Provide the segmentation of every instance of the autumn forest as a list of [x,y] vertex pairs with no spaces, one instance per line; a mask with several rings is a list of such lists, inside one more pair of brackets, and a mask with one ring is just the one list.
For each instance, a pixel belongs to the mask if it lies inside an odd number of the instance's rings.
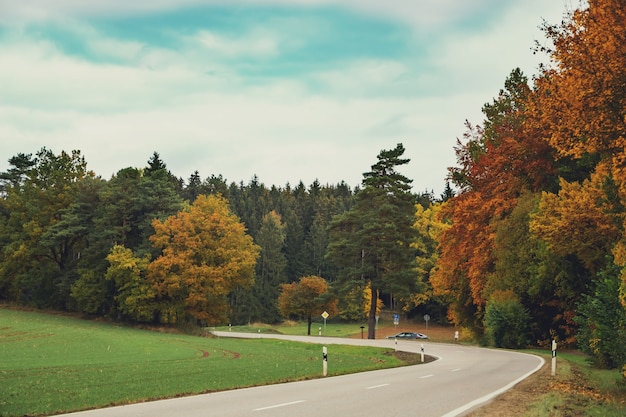
[[626,369],[626,191],[626,4],[624,0],[589,0],[585,6],[567,13],[561,22],[541,26],[546,39],[536,42],[534,53],[545,55],[546,61],[531,78],[514,68],[493,100],[483,106],[484,120],[478,124],[468,123],[454,150],[458,164],[450,169],[444,194],[416,193],[402,173],[404,146],[411,147],[410,137],[373,157],[360,185],[310,183],[268,187],[255,177],[246,184],[228,183],[220,174],[202,178],[198,170],[185,179],[173,176],[157,152],[148,151],[146,167],[121,169],[108,180],[89,170],[80,150],[54,152],[48,149],[11,156],[8,170],[0,175],[0,302],[88,314],[131,323],[191,324],[197,325],[280,321],[289,318],[310,320],[325,310],[341,320],[367,322],[369,338],[375,337],[375,317],[383,309],[452,324],[481,343],[508,348],[546,346],[553,339],[589,354],[600,367]]

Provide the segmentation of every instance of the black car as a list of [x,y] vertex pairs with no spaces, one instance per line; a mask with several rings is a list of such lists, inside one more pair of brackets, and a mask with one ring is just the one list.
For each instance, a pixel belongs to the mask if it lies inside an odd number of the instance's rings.
[[395,335],[389,336],[388,335],[387,339],[428,339],[428,336],[424,334],[420,333],[410,332],[401,332]]

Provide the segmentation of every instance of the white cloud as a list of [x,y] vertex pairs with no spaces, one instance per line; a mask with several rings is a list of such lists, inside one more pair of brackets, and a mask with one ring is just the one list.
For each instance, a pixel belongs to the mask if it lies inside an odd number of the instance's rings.
[[347,63],[343,67],[330,70],[324,70],[312,75],[313,79],[325,87],[325,91],[335,95],[351,97],[366,96],[373,96],[404,95],[407,89],[415,90],[415,79],[411,79],[411,73],[415,71],[408,67],[405,63],[395,60],[371,59],[360,59]]
[[279,49],[277,37],[265,30],[257,29],[251,33],[235,38],[221,36],[206,30],[199,31],[195,36],[196,41],[209,52],[217,53],[228,57],[255,56],[264,57],[277,55]]
[[[378,0],[136,0],[132,1],[114,0],[56,0],[52,2],[48,0],[0,0],[0,21],[38,20],[70,15],[80,17],[135,15],[149,13],[165,12],[185,7],[200,5],[218,5],[238,8],[272,6],[295,7],[338,7],[355,11],[380,18],[385,18],[408,23],[420,30],[439,27],[446,22],[455,21],[469,14],[486,12],[496,4],[502,4],[501,0],[388,0],[384,1]],[[542,0],[530,0],[523,3],[526,9],[544,10],[547,3],[556,3],[556,6],[562,8],[561,2],[546,2]],[[511,6],[518,2],[507,1]]]

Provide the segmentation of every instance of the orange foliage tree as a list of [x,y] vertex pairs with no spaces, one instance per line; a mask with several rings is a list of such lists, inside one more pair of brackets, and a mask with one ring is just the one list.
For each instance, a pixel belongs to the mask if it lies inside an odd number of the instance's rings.
[[[565,216],[560,220],[570,226],[562,229],[560,239],[569,243],[570,249],[574,241],[579,244],[578,254],[589,267],[590,254],[582,255],[581,251],[600,239],[601,250],[612,247],[616,263],[622,267],[622,277],[626,286],[626,259],[623,255],[626,245],[624,208],[626,200],[626,6],[623,0],[589,0],[587,8],[573,11],[561,25],[544,25],[544,30],[554,46],[540,48],[550,53],[551,65],[545,66],[536,81],[537,93],[531,105],[536,123],[544,127],[545,138],[557,151],[561,160],[589,161],[587,177],[575,179],[582,182],[579,186],[562,182],[557,204],[562,208],[576,206],[576,199],[584,199],[584,209],[594,218],[580,219],[580,209],[554,212],[557,197],[546,194],[542,203],[545,209],[541,223],[546,225],[557,219],[555,215]],[[594,235],[589,242],[585,237],[598,221],[603,230],[610,229],[607,236]]]
[[302,277],[298,282],[285,284],[281,284],[281,291],[278,300],[278,306],[281,313],[285,318],[292,316],[296,316],[300,318],[306,318],[308,324],[307,335],[311,334],[312,317],[322,314],[325,310],[331,317],[337,315],[337,299],[333,297],[329,294],[329,287],[327,281],[323,278],[316,276]]
[[[440,257],[431,279],[435,292],[449,296],[451,318],[458,324],[479,328],[486,301],[492,291],[514,289],[522,301],[539,308],[552,308],[549,313],[571,342],[575,333],[573,318],[582,295],[596,275],[611,270],[612,254],[616,264],[622,267],[622,295],[626,294],[626,68],[626,8],[623,0],[590,0],[585,8],[568,13],[558,25],[544,24],[543,28],[551,46],[538,45],[537,50],[549,53],[550,63],[542,67],[531,90],[519,72],[514,71],[497,99],[483,108],[486,119],[483,126],[469,126],[465,143],[456,147],[458,167],[450,169],[450,177],[462,191],[444,206],[443,215],[452,222],[451,228],[443,232],[439,245]],[[523,240],[516,243],[503,234],[512,232]],[[526,267],[517,260],[521,253],[531,263]],[[521,278],[529,281],[523,284],[516,282]]]
[[220,196],[214,195],[206,196],[200,195],[189,208],[163,221],[157,220],[152,221],[156,233],[150,238],[154,247],[163,251],[148,267],[147,278],[156,291],[159,303],[160,321],[170,323],[191,319],[202,323],[217,324],[227,321],[227,295],[237,287],[250,287],[254,281],[254,269],[260,249],[246,233],[245,228],[237,216],[230,212],[227,201]]
[[497,99],[483,107],[483,112],[487,117],[484,126],[468,126],[464,145],[459,141],[456,148],[458,167],[450,169],[450,178],[461,189],[460,193],[445,204],[442,210],[443,217],[451,222],[451,227],[442,232],[439,247],[440,257],[430,279],[436,294],[444,296],[450,303],[449,317],[458,325],[463,325],[476,332],[482,332],[482,314],[489,294],[485,292],[489,279],[494,279],[495,265],[494,247],[495,224],[514,209],[521,194],[527,190],[534,191],[542,188],[549,182],[554,171],[552,164],[552,151],[531,124],[526,123],[526,102],[531,91],[526,77],[517,69],[511,73]]

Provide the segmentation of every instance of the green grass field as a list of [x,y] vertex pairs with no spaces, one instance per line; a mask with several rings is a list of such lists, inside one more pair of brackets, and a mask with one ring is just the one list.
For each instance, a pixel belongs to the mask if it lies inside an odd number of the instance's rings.
[[[262,339],[245,340],[222,338],[210,338],[135,329],[104,323],[42,313],[18,311],[0,308],[0,416],[46,415],[125,403],[318,377],[322,373],[321,345]],[[404,365],[402,361],[391,354],[391,350],[333,345],[330,349],[329,374],[333,375]]]

